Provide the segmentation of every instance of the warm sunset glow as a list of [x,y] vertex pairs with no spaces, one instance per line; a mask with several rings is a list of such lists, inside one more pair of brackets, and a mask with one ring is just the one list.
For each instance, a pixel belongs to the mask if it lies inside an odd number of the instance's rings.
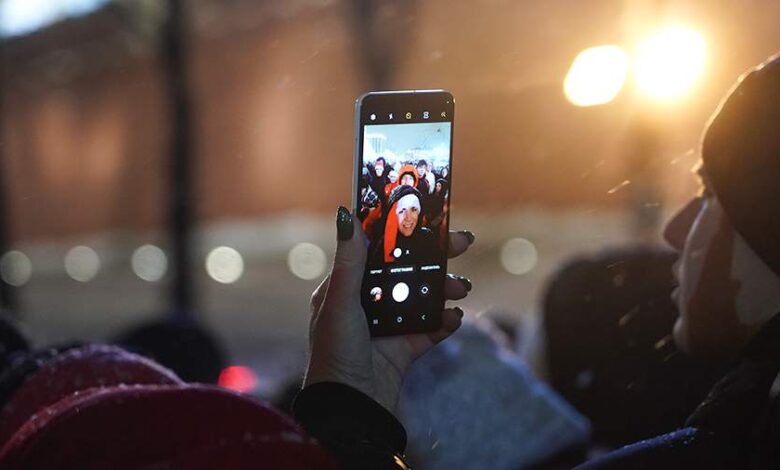
[[607,103],[613,100],[621,90],[627,75],[629,64],[627,55],[620,47],[612,45],[605,45],[586,49],[579,53],[573,62],[564,81],[564,92],[568,100],[576,106],[593,106]]
[[699,33],[688,28],[675,26],[663,28],[640,43],[636,49],[634,71],[638,88],[645,94],[653,98],[661,100],[668,100],[680,97],[691,88],[702,74],[706,58],[706,47],[704,39]]

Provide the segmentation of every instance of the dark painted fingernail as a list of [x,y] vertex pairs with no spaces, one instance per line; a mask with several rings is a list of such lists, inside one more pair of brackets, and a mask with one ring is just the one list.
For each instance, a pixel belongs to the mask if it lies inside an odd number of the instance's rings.
[[462,233],[465,237],[466,236],[469,242],[469,245],[473,244],[475,240],[475,236],[471,231],[467,230],[462,230],[458,233]]
[[462,283],[464,286],[467,292],[470,292],[472,288],[473,287],[471,282],[468,278],[461,276],[453,274],[448,273],[447,276],[451,279],[456,280]]
[[464,312],[460,307],[455,307],[454,309],[459,316],[463,318]]
[[336,225],[337,223],[337,236],[339,240],[344,241],[351,239],[354,232],[354,226],[352,216],[349,211],[349,210],[342,206],[339,206],[337,212]]

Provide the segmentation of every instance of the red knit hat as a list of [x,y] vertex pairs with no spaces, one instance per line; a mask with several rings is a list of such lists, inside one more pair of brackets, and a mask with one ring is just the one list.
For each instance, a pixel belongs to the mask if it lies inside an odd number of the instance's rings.
[[183,384],[181,380],[169,370],[147,359],[114,346],[102,345],[87,345],[75,349],[71,349],[48,360],[39,369],[29,376],[0,411],[0,445],[8,440],[14,432],[38,411],[77,391],[89,388],[125,384]]
[[256,399],[215,387],[203,385],[141,385],[92,389],[74,394],[39,412],[22,426],[0,451],[0,468],[8,470],[35,469],[111,469],[168,468],[240,470],[261,468],[295,470],[311,469],[328,470],[337,468],[330,455],[313,440],[305,436],[301,428],[288,417]]

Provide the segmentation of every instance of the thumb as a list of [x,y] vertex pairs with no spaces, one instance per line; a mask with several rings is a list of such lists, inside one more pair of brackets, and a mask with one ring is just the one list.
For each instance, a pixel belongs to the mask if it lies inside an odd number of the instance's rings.
[[367,247],[366,238],[362,230],[361,224],[350,213],[345,207],[339,206],[336,219],[338,240],[331,277],[329,291],[338,298],[337,303],[346,302],[352,298],[359,299],[360,290],[367,256]]

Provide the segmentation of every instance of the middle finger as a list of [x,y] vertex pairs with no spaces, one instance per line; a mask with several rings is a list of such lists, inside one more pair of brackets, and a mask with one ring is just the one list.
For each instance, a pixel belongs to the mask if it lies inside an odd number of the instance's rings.
[[458,300],[466,297],[472,288],[472,283],[468,278],[448,273],[445,280],[444,293],[446,299],[451,300]]

